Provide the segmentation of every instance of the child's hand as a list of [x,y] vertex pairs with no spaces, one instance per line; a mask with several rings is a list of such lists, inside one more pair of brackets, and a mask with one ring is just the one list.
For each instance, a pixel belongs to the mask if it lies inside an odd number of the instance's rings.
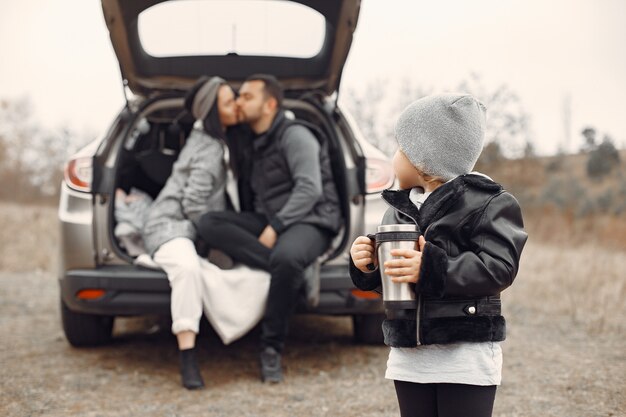
[[419,250],[403,249],[395,249],[391,250],[391,256],[401,256],[404,258],[393,259],[384,263],[385,273],[390,276],[393,282],[401,283],[406,282],[413,283],[417,283],[420,277],[419,275],[421,266],[422,252],[425,246],[425,239],[421,235],[418,242],[419,246]]
[[350,253],[355,266],[361,271],[365,273],[372,272],[368,267],[368,265],[374,265],[374,270],[377,266],[377,261],[375,243],[369,238],[365,236],[358,236],[351,246]]

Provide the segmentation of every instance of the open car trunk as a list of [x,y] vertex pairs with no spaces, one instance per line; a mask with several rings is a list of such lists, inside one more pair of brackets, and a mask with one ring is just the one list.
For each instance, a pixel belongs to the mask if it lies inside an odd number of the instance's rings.
[[[350,48],[360,9],[360,0],[232,0],[228,2],[216,0],[180,0],[175,2],[163,0],[102,0],[102,7],[114,50],[117,56],[123,80],[134,93],[149,97],[154,91],[185,90],[201,75],[218,75],[236,85],[253,73],[267,73],[275,75],[284,85],[286,90],[319,90],[328,95],[338,91],[342,71]],[[292,56],[312,35],[305,24],[308,20],[296,21],[304,11],[319,17],[320,46],[307,56]],[[231,7],[235,8],[234,19],[248,17],[246,21],[232,23],[232,33],[225,34],[217,32],[208,34],[207,47],[189,50],[189,46],[203,41],[202,31],[209,31],[228,17],[226,12]],[[151,15],[156,16],[151,22],[156,26],[156,46],[172,43],[180,31],[190,35],[162,54],[153,51],[149,48]],[[258,45],[285,43],[284,51],[266,51],[262,49],[244,48],[243,43],[260,38]],[[270,19],[273,23],[271,27],[238,37],[238,32],[244,32],[250,25]],[[265,13],[250,23],[249,16],[260,10]],[[283,31],[268,41],[276,29],[283,27]],[[193,23],[199,27],[198,33],[190,31]],[[220,39],[225,40],[226,48],[220,48]],[[157,20],[160,13],[162,21]]]
[[[120,190],[129,195],[132,189],[140,190],[137,194],[141,199],[144,193],[151,199],[155,199],[165,184],[171,172],[172,167],[185,143],[194,122],[190,115],[182,113],[183,98],[171,98],[151,100],[139,111],[126,135],[120,148],[115,167],[114,180],[115,198],[121,198]],[[288,114],[298,119],[304,120],[317,126],[324,132],[328,144],[334,179],[339,194],[344,226],[323,259],[328,260],[337,256],[344,250],[348,240],[347,232],[350,228],[347,173],[344,157],[335,129],[313,98],[301,100],[286,99],[284,104]],[[131,262],[137,253],[127,239],[120,237],[120,216],[115,204],[110,204],[110,239],[121,258]],[[239,132],[240,140],[247,140],[245,133]],[[197,246],[204,257],[202,242]]]

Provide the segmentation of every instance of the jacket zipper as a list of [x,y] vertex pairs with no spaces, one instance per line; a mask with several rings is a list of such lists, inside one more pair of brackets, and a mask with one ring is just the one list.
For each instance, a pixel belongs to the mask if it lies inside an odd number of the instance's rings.
[[418,224],[417,219],[416,219],[412,216],[399,209],[393,205],[388,201],[384,198],[382,198],[385,204],[390,207],[404,215],[412,220],[416,225]]
[[416,345],[419,346],[423,343],[421,343],[420,332],[420,315],[422,303],[422,297],[420,293],[418,296],[416,312]]
[[426,235],[428,231],[431,227],[433,223],[431,223],[431,225],[430,223],[424,232],[423,237],[424,235],[424,239],[426,239]]
[[[416,346],[422,345],[420,335],[421,310],[422,304],[422,297],[419,293],[417,298],[416,317]],[[383,199],[386,204],[411,219],[417,225],[417,220],[410,215],[406,213],[389,203],[387,200]],[[423,234],[425,240],[426,238],[426,233],[430,228],[432,224],[426,228]]]
[[[422,304],[422,297],[419,293],[417,297],[416,316],[416,346],[422,345],[420,335],[421,310]],[[414,221],[417,225],[417,220],[408,214],[394,207],[398,211]],[[427,231],[430,226],[430,224],[426,230]],[[424,233],[424,239],[425,237],[425,231]]]
[[[420,329],[421,316],[422,300],[422,295],[418,294],[417,306],[416,315],[416,338],[417,346],[421,346]],[[432,225],[432,222],[426,229],[423,234],[424,238],[425,239],[426,239],[426,235],[428,231]]]

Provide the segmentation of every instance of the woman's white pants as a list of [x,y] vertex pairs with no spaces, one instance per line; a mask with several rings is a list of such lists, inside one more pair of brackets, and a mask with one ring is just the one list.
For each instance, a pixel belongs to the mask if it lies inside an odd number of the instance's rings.
[[191,331],[197,334],[199,330],[199,325],[203,312],[203,297],[204,293],[201,263],[201,259],[197,254],[194,244],[190,239],[181,237],[173,239],[160,246],[153,256],[154,261],[166,272],[171,288],[171,301],[172,333],[177,334],[183,331]]
[[171,301],[172,333],[177,334],[183,331],[198,333],[200,320],[204,311],[209,322],[226,345],[247,333],[263,317],[270,283],[270,276],[268,272],[241,265],[237,265],[229,270],[223,270],[197,255],[194,244],[189,238],[175,238],[162,245],[154,254],[153,261],[166,272],[171,288]]

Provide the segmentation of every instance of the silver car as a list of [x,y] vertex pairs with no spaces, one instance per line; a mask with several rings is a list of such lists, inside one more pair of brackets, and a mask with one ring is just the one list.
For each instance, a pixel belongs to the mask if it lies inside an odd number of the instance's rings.
[[[298,311],[302,313],[353,316],[355,340],[366,343],[381,343],[382,302],[378,295],[354,289],[349,276],[349,246],[356,236],[375,231],[385,209],[378,193],[392,184],[394,179],[389,160],[362,138],[354,122],[337,104],[337,95],[343,67],[347,57],[358,18],[360,0],[319,1],[309,0],[280,1],[258,0],[249,2],[252,7],[278,8],[280,12],[272,13],[273,19],[289,20],[287,25],[274,24],[273,28],[300,28],[299,22],[293,22],[308,12],[321,22],[319,46],[309,56],[299,57],[252,53],[229,46],[222,51],[210,44],[209,53],[187,52],[158,54],[142,31],[147,23],[158,23],[159,15],[172,19],[172,30],[181,27],[174,17],[191,13],[201,20],[228,19],[225,2],[205,2],[201,9],[197,2],[151,0],[102,0],[104,16],[120,67],[127,101],[105,134],[70,158],[66,166],[59,207],[62,241],[59,277],[63,328],[68,341],[75,346],[99,345],[111,341],[114,317],[153,314],[169,315],[170,289],[165,272],[133,265],[134,260],[114,235],[116,188],[134,186],[156,196],[166,180],[193,122],[183,111],[184,93],[200,75],[218,75],[228,80],[235,89],[252,73],[272,73],[285,87],[285,107],[294,117],[313,123],[323,131],[329,140],[335,181],[339,191],[345,224],[328,253],[317,262],[313,279],[314,297],[302,297]],[[291,42],[311,35],[308,31],[286,40]],[[165,29],[160,27],[159,36],[168,36]],[[251,10],[233,14],[250,16]]]

